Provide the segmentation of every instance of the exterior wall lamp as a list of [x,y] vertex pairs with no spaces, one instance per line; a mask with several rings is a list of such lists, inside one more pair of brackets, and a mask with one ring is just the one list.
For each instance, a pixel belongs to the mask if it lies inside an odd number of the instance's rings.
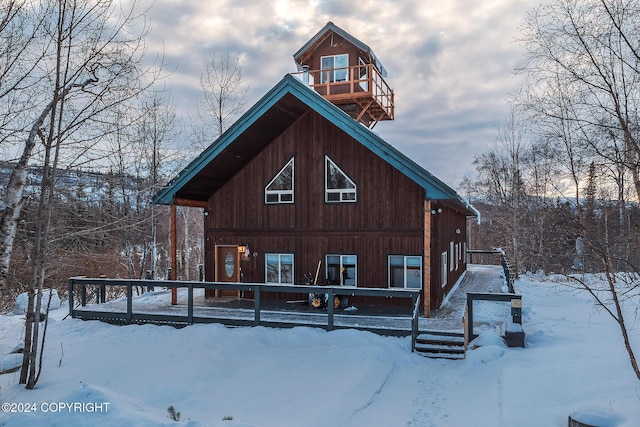
[[436,209],[432,209],[431,212],[432,215],[438,214],[442,213],[442,208],[438,208],[436,211]]
[[238,246],[238,252],[244,259],[248,259],[250,254],[251,254],[249,247],[247,244],[241,244],[239,245]]

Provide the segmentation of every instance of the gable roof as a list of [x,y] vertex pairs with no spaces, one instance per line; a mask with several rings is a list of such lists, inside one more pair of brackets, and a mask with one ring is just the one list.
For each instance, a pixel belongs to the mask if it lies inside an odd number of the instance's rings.
[[334,24],[330,21],[313,37],[293,55],[295,61],[300,68],[303,64],[300,63],[300,57],[305,53],[319,44],[328,36],[328,33],[332,32],[339,35],[362,51],[363,51],[368,53],[383,77],[386,78],[387,74],[386,70],[378,58],[370,47]]
[[465,210],[477,217],[477,211],[462,197],[451,188],[386,142],[371,130],[360,124],[294,76],[288,74],[265,95],[225,132],[186,167],[170,182],[153,197],[152,204],[171,204],[174,199],[183,199],[202,202],[206,202],[212,193],[221,187],[263,149],[305,113],[312,109],[422,187],[424,188],[427,200],[451,200],[461,204]]

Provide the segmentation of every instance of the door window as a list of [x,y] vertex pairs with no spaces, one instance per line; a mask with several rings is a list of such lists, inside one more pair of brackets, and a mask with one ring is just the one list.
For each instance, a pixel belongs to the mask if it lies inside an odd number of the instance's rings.
[[328,285],[351,286],[357,286],[357,255],[341,255],[333,254],[326,256],[327,276]]

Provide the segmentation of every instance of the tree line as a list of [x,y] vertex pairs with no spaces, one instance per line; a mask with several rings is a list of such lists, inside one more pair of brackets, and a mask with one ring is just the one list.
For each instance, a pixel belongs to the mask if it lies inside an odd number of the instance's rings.
[[[180,209],[178,248],[169,248],[167,210],[149,203],[153,195],[194,155],[184,149],[185,138],[193,145],[208,145],[241,110],[247,89],[242,85],[238,56],[213,54],[201,76],[204,101],[188,132],[177,127],[171,96],[162,89],[164,63],[162,54],[149,55],[145,41],[149,31],[145,7],[136,1],[96,0],[7,0],[0,3],[0,169],[11,171],[4,175],[0,192],[0,308],[7,309],[18,292],[29,292],[25,324],[24,357],[19,381],[32,389],[39,379],[46,322],[40,323],[40,313],[47,304],[44,288],[58,288],[64,292],[68,277],[78,275],[139,278],[167,278],[168,251],[178,249],[180,278],[197,279],[197,260],[201,260],[202,216],[197,210]],[[96,182],[87,179],[91,170]]]
[[[515,69],[525,81],[511,100],[511,111],[498,133],[497,144],[476,157],[476,174],[465,179],[465,186],[471,197],[486,213],[482,226],[474,232],[481,243],[504,247],[519,272],[541,270],[566,273],[573,279],[575,286],[590,293],[598,306],[608,312],[618,324],[636,376],[640,379],[640,372],[629,337],[629,318],[634,319],[638,310],[640,253],[640,66],[640,0],[550,0],[528,13],[521,29],[519,41],[525,50],[524,62]],[[604,279],[603,285],[588,283],[578,272],[600,272]]]

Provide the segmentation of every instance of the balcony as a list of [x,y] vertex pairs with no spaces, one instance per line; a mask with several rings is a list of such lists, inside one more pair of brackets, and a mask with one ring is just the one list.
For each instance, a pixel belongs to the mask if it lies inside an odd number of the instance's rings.
[[373,64],[362,64],[345,68],[318,70],[307,70],[292,74],[298,77],[326,99],[341,108],[355,119],[372,128],[381,120],[394,120],[394,93]]

